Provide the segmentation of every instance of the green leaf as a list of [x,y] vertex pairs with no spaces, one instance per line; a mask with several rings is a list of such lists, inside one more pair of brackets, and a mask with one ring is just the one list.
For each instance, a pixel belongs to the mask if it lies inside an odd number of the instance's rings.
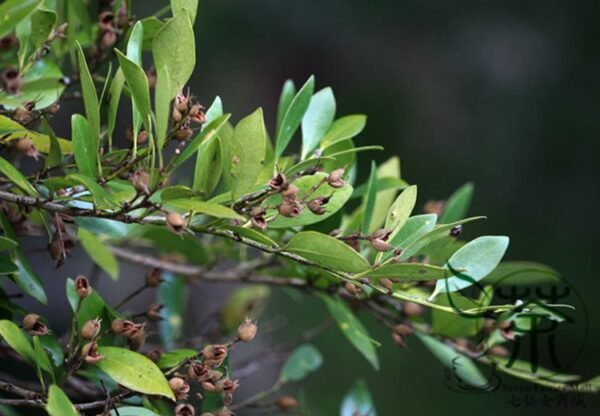
[[143,407],[124,406],[118,408],[118,413],[114,410],[111,411],[110,416],[162,416],[150,410]]
[[149,89],[148,81],[144,70],[136,63],[131,60],[121,52],[115,49],[115,52],[117,56],[126,81],[129,86],[135,106],[139,110],[147,130],[150,131],[151,109]]
[[301,126],[303,146],[302,147],[302,155],[301,159],[305,159],[308,154],[318,146],[321,139],[329,129],[334,119],[336,110],[336,101],[332,89],[328,87],[319,91],[312,96],[308,107],[303,117]]
[[127,44],[126,53],[127,58],[138,65],[142,65],[142,54],[143,50],[142,46],[144,37],[144,29],[142,21],[137,21],[131,30]]
[[47,412],[51,416],[79,416],[79,414],[72,403],[68,397],[61,388],[54,384],[49,387],[48,401],[45,407]]
[[195,20],[197,12],[198,4],[198,0],[171,0],[170,2],[173,15],[177,15],[180,11],[185,10],[190,18],[192,26]]
[[[311,193],[312,188],[322,182],[328,175],[324,173],[320,172],[313,175],[303,176],[294,181],[294,185],[298,187],[299,191],[299,197],[310,194],[309,200],[321,197],[331,197],[328,203],[324,206],[326,210],[324,214],[320,215],[313,214],[306,206],[297,217],[290,218],[282,216],[278,216],[268,224],[268,229],[277,229],[314,224],[322,221],[330,217],[343,208],[350,197],[352,193],[352,188],[349,184],[345,184],[342,188],[335,189],[324,183],[315,191]],[[268,198],[265,202],[265,206],[275,206],[282,202],[281,196],[277,194]],[[268,211],[269,214],[276,213],[274,209]]]
[[[435,227],[437,219],[437,214],[425,214],[409,217],[406,221],[404,225],[396,235],[387,242],[395,248],[399,248],[403,250],[400,256],[400,260],[406,260],[417,252],[414,250],[407,250],[406,248],[423,236],[430,232]],[[393,252],[388,252],[383,254],[383,260],[386,260],[392,256],[393,256]]]
[[439,341],[435,338],[418,332],[417,336],[423,343],[442,363],[446,369],[452,371],[453,376],[459,379],[459,382],[466,383],[472,386],[479,387],[483,387],[488,385],[488,381],[480,371],[471,359],[457,352],[449,346]]
[[56,136],[53,130],[49,124],[46,118],[42,118],[41,125],[41,129],[48,134],[50,144],[50,148],[46,160],[46,168],[50,169],[60,165],[62,161],[62,156],[61,145],[59,140]]
[[93,133],[93,138],[95,146],[95,150],[97,151],[100,137],[100,117],[98,97],[95,85],[88,67],[86,61],[81,45],[77,41],[77,51],[79,66],[79,72],[86,117]]
[[236,127],[232,136],[228,154],[230,159],[225,162],[226,175],[230,178],[232,198],[234,201],[246,193],[252,190],[261,172],[264,161],[266,141],[266,134],[263,117],[262,108],[258,108],[255,112],[241,120]]
[[0,37],[7,34],[22,20],[34,11],[44,0],[5,0],[0,6]]
[[108,132],[109,144],[113,145],[112,144],[112,140],[114,131],[116,124],[116,120],[118,109],[120,99],[125,82],[125,78],[123,72],[121,68],[118,68],[112,80],[108,93],[108,100],[109,104],[107,113],[108,115]]
[[170,95],[171,88],[170,83],[171,80],[168,68],[167,66],[163,66],[157,69],[157,79],[154,98],[155,102],[156,124],[157,146],[157,151],[161,152],[164,146],[168,131],[169,123],[169,118],[171,110],[171,102],[172,98]]
[[286,246],[286,250],[292,253],[297,254],[308,260],[326,268],[349,273],[360,273],[366,271],[369,267],[369,263],[358,253],[345,243],[333,237],[313,231],[308,231],[296,234],[292,237]]
[[320,147],[323,149],[331,146],[339,142],[353,138],[362,132],[366,124],[366,115],[348,115],[335,120],[326,134],[321,140]]
[[158,290],[158,302],[165,307],[161,311],[161,315],[164,319],[159,322],[159,330],[161,337],[162,344],[165,349],[172,349],[180,339],[183,333],[184,321],[186,313],[187,302],[186,287],[184,279],[168,272],[162,272],[163,281]]
[[276,242],[264,233],[252,228],[248,228],[228,225],[225,225],[224,228],[233,232],[233,233],[250,240],[255,241],[270,247],[278,247],[278,243]]
[[129,389],[143,394],[164,396],[174,401],[175,397],[165,377],[155,363],[145,356],[130,350],[118,347],[100,346],[97,351],[103,358],[95,365],[106,373],[114,380],[118,383]]
[[40,110],[44,109],[56,102],[64,90],[66,85],[61,69],[56,63],[48,60],[37,60],[23,76],[23,84],[19,94],[15,95],[10,95],[4,91],[0,91],[0,104],[7,109],[13,109],[24,106],[26,102],[35,102],[35,109]]
[[374,211],[378,188],[377,179],[377,172],[376,165],[374,161],[372,161],[371,166],[371,171],[370,176],[368,182],[368,190],[366,194],[363,202],[364,210],[362,228],[362,233],[366,236],[369,232],[370,226]]
[[55,380],[55,376],[54,369],[47,354],[41,341],[40,337],[34,335],[33,340],[33,346],[35,361],[36,365],[42,370],[48,373],[51,377],[54,382]]
[[181,236],[174,234],[164,226],[146,225],[139,229],[138,233],[130,235],[131,238],[136,237],[150,241],[156,249],[163,253],[176,254],[184,256],[187,260],[195,264],[203,265],[210,261],[210,258],[206,248],[201,240],[191,235],[185,234]]
[[66,177],[68,180],[72,180],[86,187],[92,196],[95,206],[99,209],[112,209],[120,207],[118,203],[111,194],[95,182],[94,178],[81,174],[71,174]]
[[25,193],[30,196],[37,196],[37,191],[34,187],[21,172],[5,159],[0,156],[0,172],[14,184],[20,188]]
[[98,157],[97,159],[98,143],[94,135],[94,131],[86,118],[79,114],[74,114],[71,118],[72,136],[74,155],[77,166],[80,173],[94,179],[98,177]]
[[387,215],[384,227],[384,229],[393,231],[389,238],[393,238],[402,228],[408,219],[416,203],[417,193],[417,185],[412,185],[405,189],[397,198],[390,208]]
[[468,287],[482,279],[496,268],[504,255],[509,243],[509,238],[504,236],[483,236],[469,242],[455,253],[448,261],[446,267],[450,270],[462,270],[454,274],[454,273],[447,279],[438,281],[434,293],[435,294],[446,291],[453,292]]
[[281,383],[285,383],[299,381],[303,379],[313,372],[320,368],[323,362],[323,357],[317,348],[310,344],[303,344],[295,349],[285,362],[281,370],[279,378]]
[[[0,115],[0,134],[6,142],[26,136],[30,138],[38,151],[42,153],[51,153],[51,139],[48,135],[27,129],[11,119],[5,116]],[[72,143],[64,139],[60,138],[57,140],[60,146],[61,152],[68,154],[72,153]]]
[[17,272],[18,272],[19,269],[17,265],[9,258],[4,256],[0,256],[0,274],[11,274]]
[[501,263],[490,273],[482,280],[482,284],[491,285],[505,285],[509,286],[518,285],[529,285],[536,286],[551,283],[557,284],[560,280],[560,273],[550,267],[540,263],[524,261],[508,261]]
[[107,273],[113,280],[117,280],[119,275],[119,263],[113,254],[103,242],[94,234],[85,229],[80,227],[77,232],[78,237],[83,247],[94,263]]
[[0,250],[6,250],[13,249],[18,247],[18,242],[10,238],[4,236],[0,236]]
[[329,295],[321,295],[330,313],[338,325],[344,335],[351,343],[367,360],[374,368],[375,370],[379,370],[379,363],[373,340],[364,326],[343,301],[339,298],[335,298]]
[[31,16],[31,31],[30,38],[32,45],[33,43],[34,51],[40,49],[46,42],[57,20],[57,16],[55,12],[47,9],[37,9]]
[[244,220],[246,219],[231,209],[222,205],[203,201],[196,198],[187,198],[185,199],[176,199],[167,201],[166,205],[180,210],[189,211],[195,211],[193,212],[212,216],[218,218],[233,219]]
[[446,202],[443,212],[440,216],[439,223],[449,223],[463,219],[466,215],[473,196],[474,187],[472,183],[468,182],[452,194]]
[[28,338],[18,326],[11,321],[7,320],[0,320],[0,336],[8,345],[31,365],[35,365],[35,354],[32,346]]
[[[14,276],[13,278],[16,284],[27,294],[31,296],[43,304],[46,304],[47,300],[46,294],[39,278],[32,268],[21,246],[19,246],[11,251],[11,255],[14,263],[18,265],[19,271]],[[0,212],[0,223],[6,236],[12,240],[16,240],[16,234],[4,213]]]
[[383,278],[395,279],[411,281],[422,281],[443,279],[449,275],[449,271],[445,268],[428,264],[414,263],[389,263],[365,273],[366,276],[376,280]]
[[271,292],[270,287],[263,285],[254,285],[250,286],[246,286],[236,289],[227,299],[222,309],[222,323],[225,331],[232,331],[238,327],[243,322],[245,318],[256,319],[260,313]]
[[226,114],[220,116],[205,126],[200,133],[193,138],[185,147],[173,165],[173,169],[176,169],[180,166],[196,152],[196,150],[204,152],[209,144],[216,139],[219,130],[228,120],[231,114]]
[[198,355],[198,351],[191,349],[177,349],[179,350],[174,350],[163,353],[158,363],[159,368],[164,369],[171,368],[176,366],[185,360],[189,358],[194,357]]
[[[395,201],[398,189],[406,189],[409,185],[400,179],[400,159],[397,157],[392,157],[383,163],[377,168],[377,192],[374,205],[372,218],[369,224],[368,232],[372,232],[382,227],[385,221],[387,213],[393,202]],[[397,181],[394,186],[386,188],[386,180]]]
[[169,99],[173,98],[183,87],[188,80],[194,70],[196,61],[195,54],[195,38],[189,15],[185,10],[178,13],[161,28],[155,36],[152,45],[152,51],[154,63],[157,68],[161,68],[166,67],[170,76],[170,92],[168,95]]
[[361,415],[378,416],[370,393],[365,382],[361,380],[358,381],[346,395],[341,405],[340,416],[352,416]]
[[[434,333],[450,337],[466,337],[476,335],[483,327],[483,318],[463,315],[459,313],[451,313],[432,308],[432,324]],[[461,295],[458,293],[448,293],[447,295],[441,296],[436,300],[435,304],[452,307],[456,312],[476,308],[483,306],[474,300]]]
[[294,97],[287,108],[277,131],[276,140],[275,156],[277,159],[281,156],[288,145],[292,137],[298,128],[309,105],[314,88],[314,76],[311,76]]

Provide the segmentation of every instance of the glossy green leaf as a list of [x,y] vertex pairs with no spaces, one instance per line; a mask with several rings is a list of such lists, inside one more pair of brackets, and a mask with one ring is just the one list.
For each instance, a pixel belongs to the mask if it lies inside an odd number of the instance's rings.
[[364,235],[368,235],[373,214],[375,208],[375,204],[377,196],[378,187],[377,180],[377,172],[376,165],[374,161],[372,161],[371,168],[370,176],[369,176],[367,192],[363,201],[363,217],[361,230]]
[[12,239],[5,236],[0,236],[0,250],[4,250],[13,249],[18,247],[18,242]]
[[324,149],[325,148],[330,147],[339,142],[353,138],[362,132],[366,124],[366,115],[348,115],[340,118],[334,121],[326,134],[321,140],[320,147]]
[[[397,157],[392,157],[377,167],[377,191],[372,216],[369,222],[368,232],[372,232],[382,227],[385,221],[388,212],[393,202],[395,201],[398,189],[404,189],[409,186],[404,181],[400,180],[400,159]],[[386,189],[386,180],[391,180],[400,181],[393,186]]]
[[285,362],[281,370],[279,378],[280,382],[283,383],[299,381],[307,377],[310,373],[314,372],[320,368],[323,362],[323,357],[317,348],[310,344],[303,344],[295,349]]
[[[311,193],[312,188],[322,182],[327,175],[321,171],[313,175],[303,176],[293,182],[299,188],[299,197],[302,198],[310,193],[307,201],[321,197],[327,197],[332,196],[325,206],[325,213],[321,215],[314,214],[305,206],[297,217],[290,218],[279,215],[272,221],[268,225],[269,229],[277,229],[308,225],[320,222],[330,217],[343,208],[343,207],[350,197],[352,193],[352,187],[348,184],[336,189],[331,187],[325,183],[320,186],[317,190]],[[265,206],[275,206],[282,202],[281,196],[277,194],[268,198],[265,202]],[[274,209],[268,211],[270,215],[276,211]]]
[[157,151],[159,152],[163,149],[166,139],[168,131],[172,97],[170,95],[171,88],[170,84],[171,80],[170,74],[167,66],[163,66],[157,69],[157,78],[154,99],[155,105],[156,123]]
[[550,267],[540,263],[524,261],[509,261],[502,262],[490,273],[482,280],[482,284],[504,285],[508,286],[519,285],[529,285],[534,286],[553,283],[554,284],[560,282],[560,275],[557,271]]
[[311,76],[301,88],[291,101],[282,119],[281,124],[278,128],[276,138],[275,156],[278,158],[282,155],[294,134],[300,125],[303,117],[309,105],[314,88],[314,76]]
[[496,268],[504,255],[509,243],[509,238],[504,236],[483,236],[469,242],[455,253],[447,262],[447,269],[463,270],[454,274],[449,272],[450,278],[438,281],[434,293],[447,291],[452,292],[468,287],[479,281]]
[[175,401],[174,395],[165,377],[155,363],[145,356],[136,352],[124,348],[105,346],[98,347],[98,352],[103,358],[95,365],[109,375],[113,380],[127,388],[137,392],[145,394],[162,396]]
[[137,109],[139,110],[147,130],[150,130],[151,109],[149,87],[147,77],[143,69],[136,63],[131,60],[118,50],[114,50],[117,56],[126,81],[131,91],[133,101]]
[[107,114],[108,116],[108,133],[109,143],[112,144],[112,140],[114,131],[116,124],[117,113],[121,95],[124,87],[125,82],[125,78],[123,72],[121,68],[118,68],[111,82],[108,93],[108,102],[109,102]]
[[[31,296],[43,304],[47,304],[47,297],[40,279],[31,266],[21,246],[19,246],[11,251],[12,260],[19,268],[19,272],[14,274],[13,278],[15,282],[21,289],[25,293]],[[16,234],[13,229],[11,224],[6,217],[4,213],[0,212],[0,223],[4,232],[5,236],[13,240],[16,240]]]
[[[0,115],[0,134],[6,142],[25,136],[29,137],[38,151],[42,153],[49,153],[51,148],[51,140],[49,136],[32,130],[27,129],[11,119],[5,116]],[[72,144],[70,141],[60,138],[57,139],[60,146],[61,152],[67,154],[72,153]]]
[[94,234],[84,228],[79,227],[77,234],[82,246],[94,263],[107,273],[113,280],[117,280],[119,275],[119,263],[113,254],[101,240]]
[[168,200],[166,204],[171,207],[181,210],[188,211],[194,211],[195,213],[209,215],[217,218],[234,219],[244,220],[244,218],[231,209],[222,205],[208,202],[195,198],[187,198],[183,199]]
[[294,235],[290,240],[286,246],[286,250],[299,255],[306,259],[324,267],[338,271],[353,273],[360,273],[366,271],[369,267],[369,263],[358,253],[345,243],[333,237],[313,231],[306,231]]
[[[424,214],[415,216],[409,217],[402,228],[394,237],[389,240],[389,244],[395,248],[398,248],[403,250],[400,256],[400,260],[405,260],[409,258],[417,252],[419,247],[415,247],[412,251],[406,248],[409,247],[416,241],[431,231],[432,231],[436,224],[437,218],[437,214]],[[383,261],[394,255],[393,252],[388,252],[383,254]]]
[[193,30],[189,16],[186,11],[181,11],[166,23],[155,35],[152,45],[152,54],[156,68],[161,68],[166,67],[170,76],[170,88],[169,99],[173,98],[183,87],[188,80],[194,70],[196,61],[195,54],[195,39]]
[[195,20],[197,12],[198,4],[198,0],[171,0],[170,2],[173,15],[177,15],[180,11],[185,10],[190,18],[192,26]]
[[390,208],[387,215],[384,227],[384,229],[393,231],[389,238],[393,238],[402,228],[408,219],[416,203],[417,193],[417,185],[412,185],[405,189],[397,198]]
[[446,268],[428,264],[414,263],[389,263],[365,273],[365,275],[375,280],[383,278],[395,279],[411,281],[416,281],[439,280],[451,274]]
[[420,333],[415,334],[431,352],[441,361],[445,368],[449,370],[454,377],[459,379],[459,382],[466,383],[475,387],[483,387],[488,385],[488,381],[474,363],[471,359],[457,352],[449,346],[433,337]]
[[468,182],[454,192],[447,201],[439,220],[440,223],[449,223],[463,219],[466,215],[472,199],[474,188],[473,183]]
[[57,64],[48,60],[37,60],[23,76],[23,84],[19,94],[15,95],[10,95],[4,91],[0,91],[0,104],[7,109],[13,109],[24,106],[26,102],[35,102],[35,106],[36,110],[44,109],[56,102],[64,90],[66,85],[61,69]]
[[15,324],[11,321],[7,320],[0,320],[0,338],[4,340],[10,347],[29,363],[33,365],[35,364],[35,354],[32,346],[29,340],[22,330]]
[[177,349],[179,350],[174,350],[163,353],[158,363],[159,368],[163,369],[175,367],[182,362],[187,359],[198,355],[198,351],[191,349]]
[[98,172],[98,158],[97,160],[98,144],[97,139],[95,138],[93,129],[86,118],[78,114],[74,114],[71,119],[72,133],[73,149],[76,163],[80,173],[94,179],[97,178]]
[[49,416],[79,416],[79,414],[72,403],[68,397],[61,388],[54,384],[49,387],[48,397],[48,401],[45,408]]
[[110,411],[110,416],[162,416],[150,410],[143,407],[124,406],[118,408],[118,413],[114,410]]
[[19,269],[17,265],[9,258],[4,256],[0,256],[0,274],[11,274],[17,272],[18,272]]
[[324,301],[329,311],[344,335],[351,343],[367,360],[377,371],[379,368],[379,362],[375,348],[374,342],[370,336],[367,330],[361,322],[341,299],[326,295],[320,296]]
[[55,380],[55,375],[53,366],[43,345],[39,336],[34,336],[32,340],[33,340],[33,351],[36,365],[42,370],[49,374],[54,382]]
[[302,119],[301,129],[302,131],[302,153],[301,158],[304,159],[313,150],[319,145],[321,139],[329,129],[334,119],[336,110],[336,101],[332,89],[328,87],[316,92],[311,99],[308,107]]
[[161,315],[164,319],[159,322],[159,329],[162,344],[165,349],[172,349],[176,343],[180,340],[183,334],[184,318],[186,316],[187,300],[186,287],[184,279],[168,272],[162,272],[163,283],[158,288],[157,299],[158,303],[164,306],[161,311]]
[[33,54],[39,51],[46,42],[52,30],[57,18],[56,14],[52,11],[44,9],[37,9],[26,18],[24,19],[16,26],[15,33],[19,41],[19,48],[18,52],[19,68],[23,69],[27,61],[32,58]]
[[37,196],[37,191],[34,187],[20,171],[12,164],[2,157],[0,155],[0,173],[2,174],[13,183],[29,196]]
[[86,113],[86,117],[93,133],[93,138],[95,145],[95,152],[97,152],[100,135],[100,117],[98,97],[95,85],[88,67],[87,64],[86,59],[80,44],[77,41],[77,52],[79,67],[79,72],[81,83],[82,94]]
[[197,150],[205,152],[208,145],[214,140],[215,140],[220,128],[228,121],[230,114],[225,114],[220,116],[205,126],[200,133],[193,138],[186,146],[173,164],[173,169],[176,169],[192,156]]
[[278,247],[278,243],[264,233],[255,229],[236,226],[227,225],[223,228],[227,229],[240,236],[259,243],[266,245],[270,247]]
[[[464,314],[447,312],[437,309],[432,309],[432,325],[434,333],[450,337],[466,337],[476,335],[483,327],[484,321],[482,317],[465,316]],[[458,312],[483,306],[474,300],[461,295],[458,293],[450,293],[438,297],[435,302],[436,304],[450,307]]]
[[232,199],[236,200],[244,194],[252,190],[261,171],[264,161],[266,141],[266,134],[263,117],[262,108],[258,108],[255,112],[241,120],[237,125],[232,136],[228,153],[229,159],[224,164],[225,174],[230,177]]
[[340,416],[354,416],[361,415],[378,416],[370,393],[365,382],[361,380],[356,382],[349,392],[345,396],[341,405]]
[[33,12],[44,0],[5,0],[0,6],[0,36],[4,36],[10,32],[19,22]]
[[295,85],[293,81],[288,79],[285,82],[282,88],[278,105],[276,131],[279,131],[284,117],[296,93],[296,89]]
[[84,186],[91,194],[95,205],[100,209],[111,209],[118,208],[119,204],[110,193],[106,191],[103,187],[97,184],[90,176],[75,173],[67,176],[67,180],[72,180]]

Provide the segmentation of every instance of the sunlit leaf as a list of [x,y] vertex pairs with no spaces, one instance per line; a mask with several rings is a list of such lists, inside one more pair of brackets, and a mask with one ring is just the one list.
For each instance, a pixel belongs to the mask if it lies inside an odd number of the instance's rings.
[[49,388],[48,397],[48,401],[45,407],[47,412],[51,416],[79,416],[79,414],[72,403],[68,397],[59,386],[53,384]]
[[303,159],[313,150],[319,145],[320,140],[329,129],[335,117],[336,105],[334,94],[329,86],[315,93],[311,99],[308,107],[302,119],[301,129],[302,131],[302,154],[301,158]]
[[77,234],[84,249],[97,266],[98,266],[103,270],[115,281],[119,275],[119,264],[112,252],[108,249],[106,245],[92,233],[84,228],[79,227]]
[[314,88],[314,78],[312,75],[301,88],[291,101],[287,107],[277,131],[275,153],[276,158],[279,158],[283,153],[300,124],[305,113],[309,105]]

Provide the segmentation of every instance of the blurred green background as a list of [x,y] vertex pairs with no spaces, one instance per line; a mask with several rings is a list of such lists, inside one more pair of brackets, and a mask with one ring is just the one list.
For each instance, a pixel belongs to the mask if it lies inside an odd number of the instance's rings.
[[[193,92],[208,104],[216,94],[221,95],[227,111],[240,118],[262,104],[273,127],[276,105],[282,83],[289,77],[299,84],[314,73],[319,87],[332,86],[338,102],[338,114],[367,113],[369,124],[356,143],[385,145],[385,152],[361,153],[359,182],[364,180],[371,157],[380,162],[395,154],[401,155],[403,178],[419,185],[419,205],[431,198],[443,198],[469,179],[475,183],[476,191],[471,214],[486,214],[490,219],[466,230],[467,236],[484,233],[509,235],[512,241],[506,258],[535,260],[554,266],[579,290],[588,309],[589,337],[584,352],[569,370],[591,378],[600,372],[598,349],[600,344],[597,295],[600,283],[591,262],[600,246],[600,226],[596,212],[600,203],[597,154],[600,129],[600,102],[598,1],[520,1],[354,0],[254,0],[201,1],[196,24],[198,67],[191,84]],[[367,321],[374,337],[384,342],[379,351],[383,369],[375,373],[334,328],[314,341],[325,355],[324,369],[304,383],[305,394],[315,415],[337,415],[341,399],[356,378],[365,378],[374,397],[379,415],[461,413],[524,414],[543,411],[547,414],[592,413],[599,409],[600,400],[586,395],[585,409],[570,403],[569,407],[511,406],[511,393],[461,394],[445,388],[443,367],[413,338],[405,351],[392,346],[388,333],[374,322]],[[290,323],[284,332],[290,336],[321,321],[326,309],[313,300],[292,305],[287,294],[278,294],[266,313],[272,317],[285,311]],[[581,345],[584,310],[575,313],[579,328],[562,333],[558,340],[561,348],[572,353]],[[140,15],[159,7],[165,2],[145,2]],[[511,387],[519,384],[506,378]]]

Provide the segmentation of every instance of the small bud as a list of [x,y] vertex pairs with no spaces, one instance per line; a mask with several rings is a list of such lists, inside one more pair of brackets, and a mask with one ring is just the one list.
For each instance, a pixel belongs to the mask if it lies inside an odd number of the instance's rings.
[[443,200],[430,200],[425,203],[424,207],[424,211],[425,213],[434,214],[440,215],[444,209],[445,203]]
[[239,381],[237,380],[232,380],[228,378],[224,378],[220,380],[215,384],[215,386],[217,391],[229,393],[233,393],[239,386]]
[[350,282],[346,282],[344,288],[345,286],[346,291],[352,295],[357,296],[360,294],[361,290],[359,287],[354,284]]
[[303,206],[296,202],[291,202],[285,201],[279,204],[277,208],[279,213],[280,214],[285,217],[292,218],[298,216],[301,212]]
[[146,195],[150,195],[149,184],[150,180],[150,176],[147,172],[142,169],[138,169],[130,175],[130,180],[138,193],[142,193]]
[[343,179],[344,173],[345,175],[345,171],[343,168],[339,168],[331,172],[327,178],[327,182],[331,187],[336,188],[342,188],[346,183]]
[[78,275],[75,280],[75,286],[78,296],[82,299],[88,296],[92,293],[93,290],[89,283],[88,279],[86,277],[82,275]]
[[415,316],[421,315],[423,312],[423,307],[420,305],[416,303],[410,302],[405,302],[403,305],[403,311],[405,315],[410,317]]
[[188,365],[188,369],[187,374],[190,379],[195,380],[199,382],[207,381],[209,376],[210,369],[207,365],[198,363],[197,362],[193,362]]
[[29,334],[33,336],[37,335],[38,336],[42,336],[48,334],[49,330],[45,324],[40,321],[40,316],[36,314],[31,313],[26,315],[23,319],[22,323],[23,327]]
[[389,251],[394,248],[387,242],[392,232],[384,229],[378,229],[369,236],[369,241],[371,245],[376,251],[383,252]]
[[175,212],[169,212],[166,217],[167,226],[174,232],[177,234],[183,233],[186,223],[186,222],[183,216]]
[[278,398],[275,403],[278,408],[282,411],[286,411],[295,409],[297,408],[299,404],[297,400],[293,397],[289,395],[285,395]]
[[26,125],[30,123],[34,120],[34,117],[31,111],[23,107],[18,107],[14,112],[12,118],[16,121],[21,124]]
[[405,348],[406,345],[405,340],[403,336],[395,332],[392,332],[391,336],[394,343],[395,344],[399,347],[401,348]]
[[23,82],[22,78],[19,72],[16,68],[9,67],[2,72],[0,76],[4,90],[9,94],[14,95],[19,93]]
[[101,319],[95,318],[96,319],[89,320],[84,324],[81,330],[80,334],[82,338],[86,340],[90,340],[95,339],[98,335],[101,329]]
[[500,357],[506,357],[510,355],[510,353],[508,349],[501,345],[495,345],[489,349],[489,354]]
[[287,183],[285,176],[281,173],[279,173],[269,181],[269,186],[274,190],[280,191],[281,190],[286,187]]
[[179,377],[174,377],[169,380],[169,384],[177,399],[180,400],[185,400],[187,399],[190,388],[189,384],[183,379]]
[[398,324],[393,328],[393,332],[398,334],[402,336],[407,336],[413,333],[414,332],[413,327],[407,324],[403,323],[402,324]]
[[162,280],[161,276],[162,274],[162,270],[158,268],[152,268],[146,273],[145,282],[148,287],[157,287],[161,284]]
[[322,215],[326,212],[324,206],[324,205],[328,203],[330,199],[330,197],[320,197],[312,200],[307,203],[307,206],[312,213],[316,215]]
[[89,364],[94,364],[98,362],[104,358],[98,353],[97,348],[97,341],[92,341],[92,342],[85,344],[82,349],[81,354],[85,361]]
[[391,279],[387,278],[383,278],[379,279],[379,284],[383,287],[389,291],[392,291],[393,289],[393,283]]
[[146,356],[152,361],[156,363],[158,363],[160,360],[162,356],[162,351],[159,349],[154,349],[146,353]]
[[189,404],[180,404],[175,407],[175,416],[195,416],[195,410],[193,406]]
[[450,232],[450,236],[455,237],[459,236],[462,232],[462,225],[460,224],[451,228]]
[[191,128],[187,127],[188,128],[183,128],[177,131],[176,135],[176,139],[181,142],[187,141],[193,134],[193,130]]
[[238,339],[243,342],[248,342],[252,341],[255,337],[257,333],[257,326],[255,322],[253,322],[247,317],[244,322],[238,327],[237,334]]
[[284,201],[296,201],[298,192],[299,192],[299,188],[293,184],[289,183],[287,185],[283,186],[281,191],[280,192],[282,197]]
[[148,307],[148,308],[146,312],[146,315],[150,321],[158,321],[163,319],[160,313],[164,306],[160,304],[153,304]]
[[206,364],[212,367],[218,367],[223,361],[227,356],[228,352],[227,346],[219,344],[212,344],[204,347],[203,351],[203,356]]

